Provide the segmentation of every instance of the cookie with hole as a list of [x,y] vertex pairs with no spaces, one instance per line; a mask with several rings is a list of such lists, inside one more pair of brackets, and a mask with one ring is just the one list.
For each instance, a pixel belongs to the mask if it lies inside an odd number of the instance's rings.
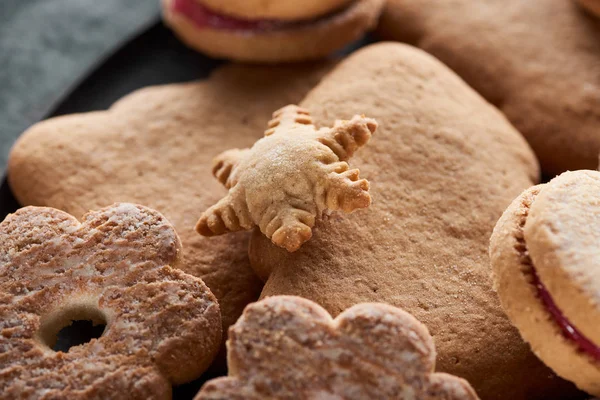
[[600,229],[600,171],[579,170],[564,173],[547,183],[527,189],[512,202],[496,225],[490,244],[490,254],[494,275],[495,287],[505,310],[523,337],[531,346],[536,355],[559,375],[574,382],[578,387],[595,396],[600,396],[600,337],[598,333],[598,294],[600,286],[600,255],[598,251],[598,233]]
[[298,106],[310,111],[316,126],[330,126],[335,118],[348,119],[361,112],[377,121],[378,129],[367,145],[357,150],[351,161],[360,168],[361,176],[370,182],[371,206],[351,213],[327,212],[317,218],[309,241],[293,254],[275,245],[257,229],[252,234],[249,253],[252,266],[266,283],[261,296],[296,295],[315,301],[334,316],[353,305],[366,302],[381,302],[400,307],[413,315],[428,328],[435,341],[438,354],[438,370],[467,379],[482,399],[541,399],[556,395],[579,395],[573,385],[559,378],[534,355],[507,318],[492,287],[488,253],[489,237],[498,218],[518,193],[538,182],[539,169],[536,158],[525,140],[498,110],[487,102],[447,67],[430,55],[416,48],[397,43],[379,43],[359,50],[340,63]]
[[[29,398],[122,398],[125,392],[130,399],[171,399],[171,384],[181,384],[197,378],[208,367],[219,350],[221,341],[221,323],[219,307],[215,297],[201,280],[176,269],[181,257],[181,243],[172,225],[159,212],[125,202],[87,213],[80,222],[74,217],[57,209],[42,207],[25,207],[10,215],[0,224],[0,383],[0,399]],[[73,320],[86,320],[106,325],[101,337],[63,351],[53,351],[58,332]]]
[[311,60],[325,57],[362,37],[367,32],[374,28],[384,5],[384,0],[354,0],[302,1],[300,7],[297,0],[272,1],[208,0],[162,0],[163,17],[166,23],[188,46],[210,56],[246,62],[275,63]]
[[550,177],[567,170],[596,168],[600,144],[600,137],[597,133],[600,116],[600,20],[592,17],[571,0],[547,0],[533,1],[511,0],[480,0],[475,6],[472,0],[447,1],[427,0],[417,2],[410,0],[388,0],[377,31],[381,37],[416,45],[444,62],[485,98],[500,109],[529,142],[540,162],[544,174]]
[[292,296],[273,296],[248,306],[239,320],[230,329],[228,345],[229,376],[212,380],[205,384],[194,400],[241,399],[268,399],[281,400],[304,398],[353,399],[478,400],[477,395],[465,380],[447,374],[434,372],[436,354],[433,341],[425,326],[405,311],[385,304],[365,303],[353,306],[333,319],[322,307],[306,299]]
[[40,205],[61,209],[79,218],[89,209],[98,209],[119,201],[143,204],[163,213],[176,228],[183,244],[183,257],[178,267],[187,273],[201,277],[220,302],[224,331],[237,320],[247,303],[257,300],[263,285],[250,268],[247,253],[249,234],[242,232],[208,240],[195,233],[194,226],[199,215],[227,192],[211,175],[212,157],[232,147],[249,146],[261,136],[273,110],[290,103],[299,102],[331,67],[331,62],[283,67],[262,67],[231,64],[218,69],[206,80],[180,84],[172,84],[141,89],[118,101],[109,110],[57,117],[34,125],[19,138],[10,153],[8,169],[8,182],[20,205]]

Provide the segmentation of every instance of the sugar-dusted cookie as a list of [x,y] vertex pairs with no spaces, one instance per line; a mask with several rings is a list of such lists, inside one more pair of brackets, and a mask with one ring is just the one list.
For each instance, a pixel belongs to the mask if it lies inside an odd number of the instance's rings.
[[358,39],[375,26],[384,5],[385,0],[265,0],[162,0],[163,15],[166,22],[187,45],[210,56],[241,61],[274,63],[306,60],[322,58]]
[[357,149],[367,143],[377,126],[374,120],[356,115],[350,121],[336,121],[334,127],[317,129],[313,124],[309,112],[293,105],[289,105],[275,112],[262,139],[258,140],[250,149],[231,149],[214,158],[213,174],[230,190],[227,195],[203,213],[196,226],[196,230],[202,235],[209,236],[249,229],[256,226],[275,244],[291,252],[295,251],[311,237],[315,219],[326,210],[341,210],[348,213],[360,208],[368,207],[371,203],[368,181],[359,178],[359,169],[350,170],[347,162]]
[[23,134],[10,153],[8,179],[16,198],[24,205],[43,205],[62,209],[80,218],[87,210],[106,206],[116,201],[126,201],[147,205],[160,211],[174,224],[183,242],[184,256],[179,268],[202,278],[219,300],[225,329],[239,317],[245,305],[258,297],[262,284],[250,269],[247,256],[248,234],[239,233],[208,240],[195,233],[194,227],[200,211],[215,203],[227,192],[211,175],[212,158],[220,152],[238,146],[250,146],[260,137],[273,110],[290,103],[298,102],[330,67],[326,65],[269,68],[231,65],[218,70],[206,81],[146,88],[138,91],[117,102],[108,112],[97,112],[59,117],[39,123]]
[[373,140],[353,156],[352,163],[361,167],[361,176],[370,181],[371,207],[348,215],[333,213],[317,220],[310,240],[293,254],[276,246],[258,231],[254,231],[250,245],[251,264],[266,282],[262,296],[281,294],[297,295],[314,300],[335,316],[355,304],[366,302],[384,302],[405,309],[427,326],[436,343],[439,370],[466,378],[483,399],[541,399],[553,394],[573,394],[574,388],[558,378],[535,357],[506,317],[492,288],[488,254],[489,237],[498,218],[516,195],[538,180],[538,167],[533,154],[525,141],[500,112],[484,100],[443,64],[424,52],[402,44],[381,43],[360,50],[344,61],[315,88],[299,106],[311,111],[316,124],[327,127],[336,118],[349,118],[361,112],[375,119],[379,126]]
[[576,383],[578,387],[596,396],[600,396],[600,308],[600,172],[581,170],[573,172],[566,172],[547,183],[530,188],[517,197],[498,222],[491,239],[490,252],[496,287],[503,306],[510,318],[537,355],[559,375]]
[[[171,383],[183,383],[198,377],[210,364],[221,344],[221,321],[217,300],[201,280],[171,267],[180,263],[181,244],[175,230],[164,217],[154,210],[131,204],[116,204],[101,210],[88,213],[79,221],[65,212],[46,207],[25,207],[7,217],[0,225],[0,399],[108,399],[125,397],[132,399],[171,399]],[[100,337],[82,345],[72,347],[66,352],[52,350],[58,332],[74,319],[85,319],[105,324],[106,328]]]
[[385,38],[409,42],[417,45],[438,58],[460,75],[463,79],[503,112],[511,122],[526,138],[538,157],[544,173],[551,175],[570,169],[596,168],[600,144],[598,125],[600,118],[600,20],[591,17],[572,0],[477,0],[456,0],[452,1],[430,0],[388,0],[379,30]]
[[239,320],[230,328],[228,346],[229,376],[207,382],[195,400],[240,399],[357,399],[474,400],[478,398],[466,380],[442,373],[434,373],[436,353],[432,339],[425,326],[405,311],[385,304],[369,303],[356,305],[346,310],[334,319],[323,308],[308,300],[292,296],[274,296],[248,306]]
[[575,0],[578,1],[580,5],[586,8],[589,12],[598,17],[600,17],[600,0]]

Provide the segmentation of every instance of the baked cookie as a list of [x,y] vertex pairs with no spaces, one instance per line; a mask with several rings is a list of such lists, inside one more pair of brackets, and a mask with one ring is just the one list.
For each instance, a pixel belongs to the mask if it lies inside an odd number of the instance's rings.
[[312,238],[293,254],[276,246],[257,230],[253,234],[249,249],[252,266],[266,282],[262,295],[291,294],[313,300],[335,315],[357,303],[382,302],[403,308],[427,326],[435,340],[438,353],[438,370],[466,378],[483,399],[540,399],[555,395],[572,395],[576,389],[557,377],[534,356],[506,317],[492,288],[488,254],[489,237],[498,218],[516,195],[537,181],[539,172],[536,160],[526,142],[498,110],[489,104],[440,62],[424,52],[402,44],[382,43],[359,50],[344,61],[313,90],[299,106],[311,111],[315,123],[328,127],[333,118],[349,118],[362,112],[378,121],[379,127],[373,140],[353,156],[352,163],[361,167],[361,176],[370,181],[371,207],[348,215],[326,214],[316,221]]
[[441,1],[437,0],[389,0],[378,30],[383,37],[415,44],[438,58],[460,75],[463,79],[503,112],[511,122],[526,138],[536,154],[545,174],[551,176],[569,169],[596,169],[600,143],[597,126],[600,119],[600,20],[591,18],[571,0],[480,0],[475,7],[472,0]]
[[574,172],[566,172],[545,184],[533,187],[525,191],[511,204],[497,224],[491,239],[490,251],[495,285],[506,313],[538,356],[559,375],[574,382],[578,387],[596,396],[600,396],[600,341],[598,311],[600,284],[600,172],[581,170]]
[[286,21],[309,20],[337,11],[351,3],[354,0],[243,0],[194,0],[216,13],[247,20],[275,20]]
[[246,304],[258,298],[262,285],[250,268],[247,255],[248,233],[239,233],[207,240],[193,230],[199,211],[208,208],[227,192],[211,175],[210,167],[215,154],[236,146],[250,146],[259,138],[273,110],[287,104],[299,101],[331,66],[322,64],[313,66],[283,67],[254,67],[231,65],[218,69],[207,81],[153,87],[140,90],[119,101],[107,112],[97,112],[59,117],[39,123],[25,132],[12,149],[9,160],[8,179],[15,196],[22,205],[43,205],[62,209],[79,218],[88,210],[104,207],[116,201],[125,201],[148,205],[164,214],[175,226],[183,242],[184,257],[180,267],[186,272],[202,278],[219,300],[224,329],[237,320]]
[[295,251],[311,237],[315,219],[326,210],[341,210],[348,213],[360,208],[367,208],[371,203],[368,181],[359,178],[359,169],[350,170],[347,161],[359,147],[365,145],[377,127],[375,120],[356,115],[350,121],[336,121],[334,127],[317,129],[313,124],[309,112],[294,105],[289,105],[275,112],[264,137],[256,142],[250,149],[231,149],[214,158],[213,174],[229,189],[228,194],[203,213],[196,226],[196,230],[202,235],[209,236],[250,229],[256,225],[275,244],[291,252]]
[[353,306],[333,319],[323,308],[308,300],[292,296],[274,296],[248,306],[239,320],[229,330],[228,350],[229,376],[207,382],[195,399],[314,399],[439,399],[474,400],[478,398],[466,380],[442,373],[434,373],[436,353],[432,339],[425,326],[405,311],[388,305],[373,303]]
[[[0,225],[0,396],[4,399],[107,399],[127,397],[133,399],[171,399],[171,384],[183,383],[195,379],[209,366],[221,344],[221,321],[217,300],[201,280],[171,267],[178,264],[181,256],[181,244],[175,230],[164,217],[154,210],[131,204],[116,204],[104,209],[86,214],[81,222],[65,212],[46,207],[25,207],[7,217]],[[100,337],[82,345],[72,347],[66,352],[52,350],[59,331],[73,320],[89,320],[107,325]]]
[[600,0],[576,0],[579,4],[585,8],[591,13],[598,17],[600,17]]
[[332,0],[324,1],[272,0],[262,1],[226,0],[162,0],[164,20],[187,45],[210,56],[241,61],[274,63],[306,60],[322,58],[350,43],[358,39],[375,26],[384,5],[384,0]]

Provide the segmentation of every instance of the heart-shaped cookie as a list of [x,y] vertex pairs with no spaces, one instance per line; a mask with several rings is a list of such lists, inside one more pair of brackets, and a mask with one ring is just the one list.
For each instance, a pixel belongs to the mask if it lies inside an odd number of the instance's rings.
[[369,143],[354,154],[352,164],[360,166],[361,176],[370,181],[371,207],[349,214],[327,213],[315,223],[312,238],[293,254],[279,248],[258,231],[253,234],[250,245],[251,264],[266,282],[262,296],[282,294],[296,295],[314,300],[335,316],[355,304],[366,302],[382,302],[403,308],[427,326],[437,345],[439,370],[466,378],[482,398],[542,399],[554,395],[570,395],[577,392],[572,385],[558,378],[535,357],[506,316],[492,287],[488,253],[489,237],[498,218],[516,195],[539,179],[537,162],[526,142],[499,111],[484,100],[443,64],[423,51],[398,43],[381,43],[359,50],[341,63],[299,105],[310,111],[317,126],[329,126],[335,118],[348,118],[363,113],[379,122],[377,132]]

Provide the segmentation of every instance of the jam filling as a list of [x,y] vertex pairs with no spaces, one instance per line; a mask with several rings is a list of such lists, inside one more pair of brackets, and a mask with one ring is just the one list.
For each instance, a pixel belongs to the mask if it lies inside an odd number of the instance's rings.
[[296,21],[285,21],[269,19],[255,20],[246,20],[217,13],[203,5],[197,0],[173,0],[172,5],[172,11],[182,15],[194,22],[199,28],[207,28],[223,30],[259,32],[279,30],[283,29],[296,28],[311,24],[321,20],[329,18],[332,14],[317,18],[312,20]]
[[600,362],[600,347],[597,346],[586,337],[575,327],[574,327],[557,306],[549,293],[539,278],[536,270],[533,268],[531,269],[533,279],[532,283],[535,285],[539,298],[560,328],[565,337],[575,342],[581,351],[586,353],[592,357],[595,360]]
[[197,0],[174,0],[172,4],[172,8],[174,12],[184,15],[189,19],[193,21],[197,26],[216,29],[231,30],[265,31],[278,29],[282,27],[285,23],[281,21],[269,20],[257,20],[253,21],[240,19],[216,13],[198,2]]

